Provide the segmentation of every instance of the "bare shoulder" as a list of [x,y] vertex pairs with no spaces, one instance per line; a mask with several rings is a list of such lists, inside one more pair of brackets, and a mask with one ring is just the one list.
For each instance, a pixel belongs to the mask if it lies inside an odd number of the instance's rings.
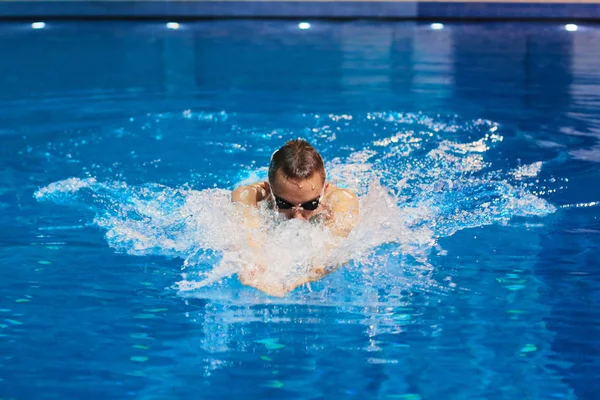
[[335,187],[332,187],[326,197],[328,202],[331,204],[332,210],[334,212],[354,212],[358,211],[358,197],[355,192],[348,189]]
[[268,188],[266,182],[259,182],[248,185],[239,187],[232,191],[231,198],[232,201],[248,205],[255,205],[266,197]]

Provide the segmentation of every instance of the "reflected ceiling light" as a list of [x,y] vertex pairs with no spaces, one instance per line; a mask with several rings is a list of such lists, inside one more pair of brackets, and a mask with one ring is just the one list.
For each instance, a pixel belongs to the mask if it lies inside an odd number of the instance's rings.
[[45,28],[46,25],[45,22],[35,22],[31,24],[32,29],[41,29]]
[[575,24],[566,24],[565,27],[566,30],[572,32],[576,31],[578,30],[578,26]]
[[166,25],[167,28],[170,29],[176,30],[180,28],[180,24],[176,22],[168,22]]
[[302,30],[305,30],[310,28],[311,27],[310,23],[306,22],[301,22],[298,24],[298,28]]
[[431,29],[436,30],[440,30],[444,28],[444,25],[441,23],[432,23],[431,25]]

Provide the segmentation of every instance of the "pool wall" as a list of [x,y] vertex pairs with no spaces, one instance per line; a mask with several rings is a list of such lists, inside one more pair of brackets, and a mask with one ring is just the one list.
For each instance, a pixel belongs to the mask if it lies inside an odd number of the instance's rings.
[[198,0],[153,0],[149,1],[93,0],[84,1],[74,0],[33,1],[21,0],[0,1],[0,19],[25,19],[34,17],[75,18],[176,18],[185,19],[216,18],[320,18],[343,19],[366,18],[411,19],[467,19],[482,20],[521,19],[528,20],[543,19],[566,20],[600,20],[600,0],[558,1],[554,0],[542,1],[498,1],[494,0],[482,1],[408,1],[396,0],[374,1],[342,1],[298,0],[294,1],[260,0],[241,1],[237,0],[214,1]]

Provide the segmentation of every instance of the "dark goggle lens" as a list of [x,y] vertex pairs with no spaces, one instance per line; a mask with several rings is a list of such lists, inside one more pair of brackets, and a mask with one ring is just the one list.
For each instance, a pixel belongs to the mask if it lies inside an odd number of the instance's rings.
[[[309,211],[313,211],[317,209],[319,205],[319,199],[315,199],[305,203],[300,204],[300,207],[305,210]],[[294,207],[293,204],[290,203],[276,196],[275,197],[277,209],[286,210],[290,209]]]
[[277,208],[285,210],[290,209],[294,206],[290,203],[277,197],[275,197],[276,203]]
[[318,208],[319,204],[319,200],[317,199],[315,200],[314,200],[301,204],[301,206],[304,210],[313,211]]

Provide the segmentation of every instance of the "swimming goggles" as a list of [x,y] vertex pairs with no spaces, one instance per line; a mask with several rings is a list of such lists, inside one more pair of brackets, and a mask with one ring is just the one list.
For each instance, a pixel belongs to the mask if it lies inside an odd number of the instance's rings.
[[300,208],[304,210],[310,211],[314,211],[318,208],[321,196],[307,202],[302,203],[297,206],[273,194],[277,208],[281,210],[286,210],[294,208]]
[[271,194],[273,198],[275,204],[278,209],[283,210],[288,210],[294,208],[300,208],[307,211],[313,211],[317,209],[320,203],[320,201],[324,193],[325,186],[323,186],[323,189],[320,195],[316,198],[312,200],[302,203],[297,206],[285,200],[274,194],[271,189]]

